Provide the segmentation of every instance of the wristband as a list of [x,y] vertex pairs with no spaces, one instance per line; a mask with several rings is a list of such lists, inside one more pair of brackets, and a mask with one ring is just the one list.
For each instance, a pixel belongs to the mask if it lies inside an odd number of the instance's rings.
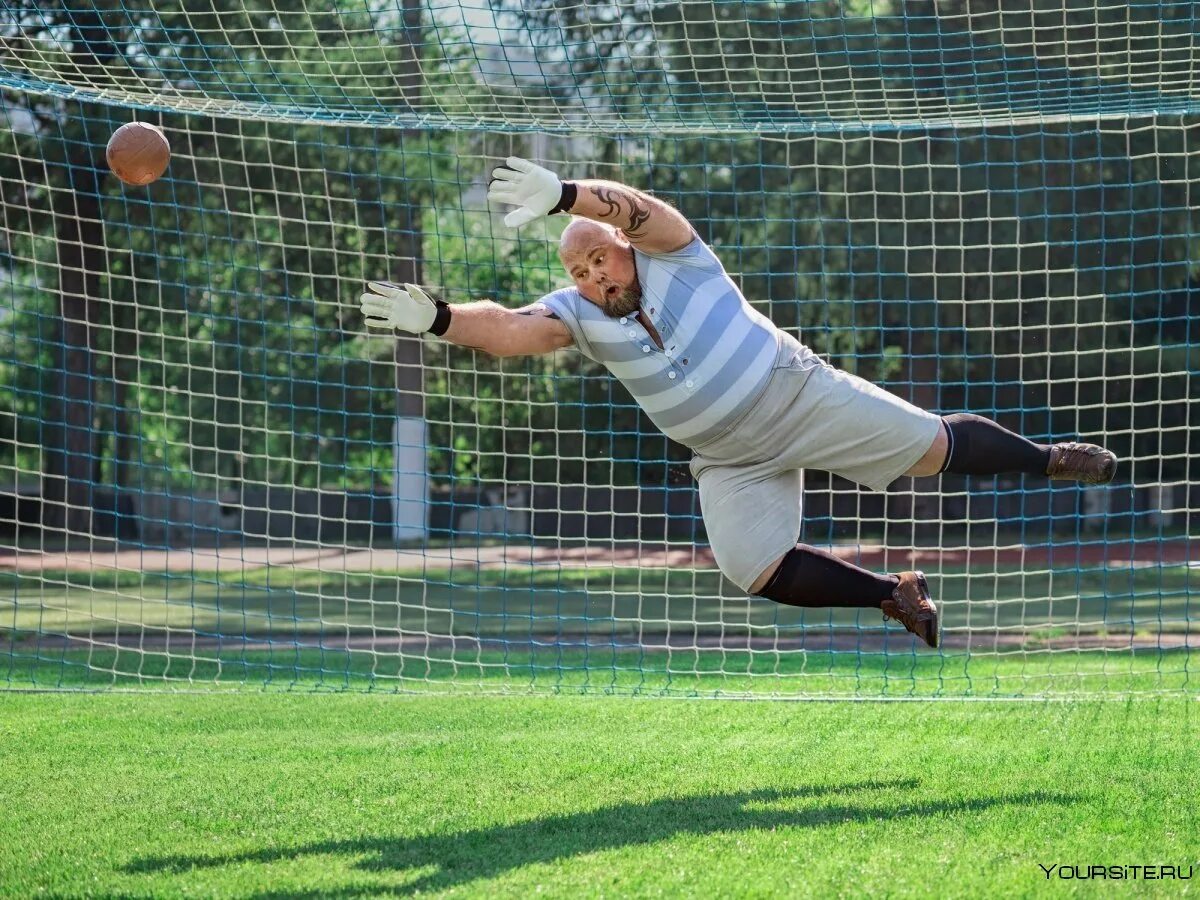
[[450,305],[443,300],[438,299],[434,301],[437,308],[434,321],[427,331],[437,336],[442,336],[448,328],[451,318],[451,310]]
[[559,201],[554,208],[549,211],[548,215],[551,215],[562,212],[569,212],[574,205],[577,197],[577,185],[571,181],[563,181],[561,193]]

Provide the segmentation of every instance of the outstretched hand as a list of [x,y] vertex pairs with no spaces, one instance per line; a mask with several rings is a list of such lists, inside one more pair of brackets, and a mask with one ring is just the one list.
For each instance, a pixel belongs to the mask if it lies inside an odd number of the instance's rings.
[[557,175],[549,170],[519,157],[509,157],[504,165],[498,166],[492,170],[487,197],[491,201],[518,206],[504,217],[504,224],[510,227],[518,227],[557,211],[563,195],[563,185]]
[[380,328],[395,328],[414,333],[421,333],[429,330],[433,324],[437,313],[436,303],[418,286],[413,284],[398,285],[388,282],[368,282],[368,292],[361,296],[360,307],[368,326]]

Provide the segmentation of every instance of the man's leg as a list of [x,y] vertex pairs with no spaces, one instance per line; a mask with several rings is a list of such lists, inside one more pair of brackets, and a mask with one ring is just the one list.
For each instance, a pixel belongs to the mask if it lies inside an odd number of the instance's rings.
[[1047,476],[1052,479],[1077,481],[1089,484],[1105,484],[1112,480],[1116,473],[1117,459],[1110,451],[1093,444],[1068,442],[1046,445],[1036,444],[983,417],[971,414],[955,414],[943,417],[943,426],[929,450],[906,474],[913,476],[925,476],[947,472],[970,475],[1019,474]]
[[[922,476],[948,471],[964,474],[1024,473],[1098,483],[1110,482],[1115,472],[1116,457],[1102,448],[1085,444],[1037,445],[982,417],[968,414],[951,415],[940,419],[847,373],[819,370],[812,375],[814,387],[805,388],[814,404],[814,413],[796,433],[801,444],[791,458],[798,467],[818,467],[879,490],[899,474]],[[920,572],[878,575],[807,546],[800,544],[774,560],[754,580],[749,592],[789,605],[879,608],[935,647],[937,640],[937,611]],[[922,455],[906,470],[896,467],[895,457],[901,454]]]
[[[938,615],[921,572],[878,575],[802,543],[775,560],[754,580],[749,592],[784,604],[809,607],[879,608],[932,645],[938,646]],[[926,453],[905,473],[914,476],[934,475],[946,471],[962,474],[1026,473],[1098,484],[1111,481],[1116,469],[1115,455],[1095,445],[1072,443],[1045,446],[1036,444],[979,415],[957,414],[945,417]]]
[[698,458],[691,469],[698,479],[702,512],[713,554],[723,573],[739,587],[788,605],[875,608],[898,620],[932,646],[937,646],[939,635],[937,611],[930,598],[922,575],[914,572],[878,576],[817,549],[795,544],[801,525],[802,478],[799,469],[775,470],[773,464],[739,465]]
[[933,648],[940,643],[940,615],[929,594],[928,586],[922,573],[909,571],[893,574],[876,574],[814,547],[799,544],[770,565],[752,584],[750,593],[788,605],[803,607],[871,608],[882,610],[886,616],[896,619]]

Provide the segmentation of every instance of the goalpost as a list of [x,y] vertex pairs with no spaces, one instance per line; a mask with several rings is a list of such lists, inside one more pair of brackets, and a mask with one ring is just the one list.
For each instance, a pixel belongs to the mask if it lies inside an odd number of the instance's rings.
[[[970,2],[486,2],[164,3],[130,0],[63,5],[19,0],[0,11],[0,642],[0,687],[215,686],[822,697],[1125,695],[1193,691],[1197,410],[1200,333],[1200,97],[1192,5],[1035,2],[1016,12]],[[944,648],[933,653],[866,612],[793,609],[744,595],[715,571],[683,448],[659,435],[616,381],[573,351],[504,362],[433,339],[367,335],[356,306],[366,280],[416,281],[452,302],[485,297],[518,307],[567,282],[554,254],[559,218],[513,232],[485,202],[487,171],[510,153],[531,158],[567,177],[606,177],[650,190],[685,212],[756,307],[831,361],[934,411],[983,413],[1035,440],[1082,438],[1107,445],[1122,459],[1116,483],[1101,489],[948,476],[875,494],[819,472],[806,473],[803,539],[879,570],[924,569],[945,615]],[[174,151],[165,177],[146,188],[123,187],[104,168],[104,145],[114,129],[135,118],[162,126]]]

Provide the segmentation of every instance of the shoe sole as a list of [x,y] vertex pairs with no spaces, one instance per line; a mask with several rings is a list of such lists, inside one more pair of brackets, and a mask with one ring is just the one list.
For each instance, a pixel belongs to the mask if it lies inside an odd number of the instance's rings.
[[1109,484],[1115,477],[1118,465],[1118,461],[1115,455],[1109,452],[1106,460],[1107,464],[1099,475],[1102,480],[1096,482],[1096,484]]
[[927,638],[922,638],[930,647],[935,649],[939,647],[941,642],[941,626],[940,611],[934,602],[931,597],[927,580],[923,572],[917,570],[915,573],[918,585],[924,599],[928,600],[930,604],[934,609],[934,616],[932,641]]

